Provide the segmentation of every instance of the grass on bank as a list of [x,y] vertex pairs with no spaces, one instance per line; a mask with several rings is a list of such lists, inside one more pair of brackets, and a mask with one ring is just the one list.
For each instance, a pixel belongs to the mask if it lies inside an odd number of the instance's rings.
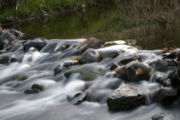
[[77,4],[77,0],[25,0],[22,2],[20,2],[18,9],[16,9],[16,5],[14,5],[8,8],[1,11],[0,14],[0,21],[6,20],[7,18],[11,16],[21,18],[25,17],[29,17],[36,16],[49,13],[49,14],[55,11],[57,12],[60,11],[67,9],[72,9],[76,7],[78,3]]

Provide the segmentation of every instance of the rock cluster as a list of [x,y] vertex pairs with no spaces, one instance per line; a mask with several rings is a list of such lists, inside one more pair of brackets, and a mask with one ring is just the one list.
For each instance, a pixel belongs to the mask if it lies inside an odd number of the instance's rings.
[[[180,82],[180,50],[178,49],[165,53],[161,50],[143,51],[134,50],[133,52],[129,52],[128,49],[119,48],[115,49],[102,47],[105,43],[95,38],[90,38],[82,42],[76,41],[59,41],[55,40],[49,41],[45,39],[41,38],[30,40],[21,40],[23,37],[23,33],[13,29],[9,30],[4,30],[0,27],[0,64],[3,66],[15,62],[27,62],[27,64],[32,65],[30,61],[36,62],[36,64],[41,64],[36,68],[39,70],[54,70],[50,72],[55,74],[49,77],[56,81],[63,81],[65,84],[74,79],[74,76],[83,81],[84,86],[79,88],[76,94],[72,96],[68,96],[67,99],[73,104],[79,104],[85,101],[90,101],[102,103],[106,103],[111,111],[134,109],[139,106],[145,105],[148,103],[172,103],[179,98]],[[137,87],[143,80],[152,83],[157,83],[160,87],[155,91],[146,88],[147,93]],[[33,94],[38,93],[44,90],[43,85],[38,84],[34,84],[29,88],[25,89],[24,94]],[[25,82],[29,77],[18,77],[18,82]],[[43,56],[36,61],[40,52]],[[31,56],[35,55],[34,60]]]

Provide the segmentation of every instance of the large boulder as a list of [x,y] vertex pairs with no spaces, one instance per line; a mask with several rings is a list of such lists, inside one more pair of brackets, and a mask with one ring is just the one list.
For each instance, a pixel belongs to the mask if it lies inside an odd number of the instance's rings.
[[108,98],[107,103],[108,106],[110,110],[116,111],[119,110],[127,110],[135,108],[139,106],[144,105],[147,103],[147,96],[144,94],[143,94],[137,89],[131,86],[125,84],[121,84],[123,85],[119,85],[121,86],[115,90],[112,95]]

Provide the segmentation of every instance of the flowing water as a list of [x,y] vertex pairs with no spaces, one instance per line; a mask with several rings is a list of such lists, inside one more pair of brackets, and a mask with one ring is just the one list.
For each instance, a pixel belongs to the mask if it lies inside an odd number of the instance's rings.
[[[83,78],[82,76],[89,76],[92,81],[89,87],[102,92],[111,94],[113,90],[108,88],[115,80],[115,84],[119,85],[119,78],[113,78],[104,76],[104,74],[100,74],[108,71],[106,68],[113,59],[105,59],[100,62],[91,63],[83,65],[76,65],[68,70],[80,68],[86,72],[80,74],[74,73],[68,78],[64,78],[62,74],[54,75],[53,69],[57,66],[63,64],[67,62],[71,62],[77,55],[73,53],[74,47],[86,39],[76,39],[74,40],[50,40],[47,45],[41,51],[37,51],[32,49],[25,53],[21,52],[22,47],[17,50],[13,52],[3,53],[6,55],[12,55],[23,56],[21,61],[17,62],[9,62],[9,64],[1,64],[0,69],[1,76],[0,77],[0,120],[110,120],[150,120],[152,116],[158,113],[166,113],[166,120],[179,120],[180,117],[179,112],[179,107],[173,105],[166,108],[162,106],[157,104],[145,105],[138,108],[134,110],[128,111],[113,112],[109,111],[106,102],[86,101],[79,105],[74,105],[67,100],[67,96],[71,96],[79,92],[84,90],[89,82],[85,77]],[[96,49],[100,51],[113,50],[123,51],[127,54],[135,54],[138,50],[134,47],[128,46],[123,44],[123,41],[118,41],[119,45]],[[44,90],[36,94],[25,94],[24,91],[30,89],[33,84],[38,84],[43,86]],[[142,89],[154,89],[158,87],[158,84],[145,81],[135,85]],[[64,51],[59,51],[63,44],[70,44],[70,47]],[[153,57],[155,60],[159,58],[150,52],[151,55],[148,57]],[[21,76],[25,76],[25,79],[21,79],[20,75]],[[96,95],[97,91],[92,93],[92,94]],[[146,61],[148,62],[148,58]]]
[[[85,101],[78,105],[74,105],[66,99],[68,96],[72,96],[86,89],[87,85],[91,88],[100,91],[92,93],[95,94],[99,92],[111,94],[113,90],[109,88],[113,82],[117,84],[117,86],[122,82],[117,78],[108,77],[103,74],[109,70],[107,70],[108,64],[112,62],[112,59],[105,59],[100,62],[91,63],[84,65],[78,65],[68,69],[82,69],[85,72],[72,74],[69,78],[65,78],[62,74],[54,75],[54,68],[68,62],[72,62],[77,55],[73,53],[73,47],[80,44],[86,36],[95,36],[105,41],[112,41],[122,39],[125,41],[118,41],[111,43],[106,43],[114,46],[104,48],[100,48],[100,50],[110,50],[114,49],[119,51],[123,50],[127,54],[134,54],[138,52],[137,48],[144,49],[159,49],[166,47],[165,42],[170,47],[180,47],[179,35],[179,18],[177,18],[173,24],[170,24],[167,30],[161,29],[158,24],[153,25],[133,26],[132,24],[125,21],[121,18],[115,20],[114,16],[116,16],[117,11],[113,9],[93,9],[95,8],[85,11],[85,13],[79,12],[61,16],[50,19],[40,20],[36,20],[19,24],[16,24],[10,27],[16,28],[24,32],[25,34],[30,35],[30,38],[43,37],[50,39],[55,38],[67,38],[64,42],[64,39],[58,40],[49,40],[47,46],[40,51],[30,50],[26,53],[22,52],[22,46],[17,51],[4,53],[4,55],[10,55],[22,59],[17,62],[10,62],[7,64],[0,64],[0,120],[151,120],[151,116],[161,113],[165,113],[165,120],[179,120],[180,116],[180,108],[177,104],[166,107],[158,104],[149,104],[139,107],[135,110],[127,111],[113,112],[109,111],[106,103],[102,100],[101,102],[91,101]],[[152,90],[160,87],[159,85],[150,81],[143,81],[137,84],[133,82],[133,85],[143,90],[146,89]],[[36,94],[26,94],[23,92],[31,88],[33,84],[38,84],[43,86],[44,90]],[[148,56],[145,61],[147,63],[160,58],[149,51],[145,51]],[[60,51],[62,44],[70,44],[70,47],[64,52]],[[89,81],[83,79],[90,79],[94,82]],[[75,38],[83,38],[81,39],[73,39]]]

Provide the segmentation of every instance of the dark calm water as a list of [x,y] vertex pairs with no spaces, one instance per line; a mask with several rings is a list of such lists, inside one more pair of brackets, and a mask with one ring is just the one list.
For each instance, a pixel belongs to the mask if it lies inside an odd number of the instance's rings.
[[180,17],[173,18],[170,22],[165,23],[165,27],[159,22],[152,22],[146,21],[135,26],[136,19],[132,18],[126,14],[122,16],[117,10],[115,7],[111,7],[105,8],[93,8],[89,9],[84,12],[81,11],[48,19],[40,20],[36,20],[19,24],[15,24],[14,26],[10,26],[16,28],[22,31],[32,37],[32,38],[37,37],[44,37],[49,39],[58,38],[78,38],[91,36],[95,36],[100,39],[105,41],[124,40],[129,44],[137,47],[141,49],[161,49],[165,47],[180,47]]

